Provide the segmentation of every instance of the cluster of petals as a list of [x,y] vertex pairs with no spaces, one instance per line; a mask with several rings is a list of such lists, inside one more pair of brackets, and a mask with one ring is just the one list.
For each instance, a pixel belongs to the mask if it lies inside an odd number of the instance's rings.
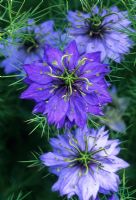
[[[69,199],[74,195],[78,196],[80,200],[92,200],[99,199],[97,194],[101,193],[107,195],[109,195],[118,191],[118,186],[120,182],[119,177],[116,173],[119,170],[128,167],[128,163],[121,159],[117,157],[120,151],[119,143],[118,139],[114,140],[109,139],[109,135],[107,131],[105,131],[103,127],[97,130],[93,129],[89,129],[85,127],[84,129],[77,129],[74,133],[67,132],[63,135],[58,135],[58,138],[53,138],[49,141],[54,151],[41,155],[40,159],[42,160],[43,164],[49,167],[50,172],[58,176],[57,182],[53,185],[52,190],[55,191],[59,191],[61,196],[66,195]],[[118,199],[114,194],[109,200]]]
[[7,38],[7,41],[3,44],[1,44],[0,49],[0,54],[4,56],[4,58],[2,62],[1,63],[1,67],[3,67],[6,74],[13,73],[17,73],[22,74],[24,73],[23,69],[23,65],[32,63],[33,61],[42,59],[44,52],[44,47],[47,43],[52,45],[55,46],[61,47],[64,42],[64,44],[69,41],[66,37],[66,34],[62,34],[61,31],[55,31],[54,28],[54,21],[52,20],[46,21],[38,25],[36,25],[34,20],[30,20],[29,18],[27,26],[18,30],[16,34],[17,36],[14,38]]
[[27,75],[27,79],[30,86],[22,93],[21,98],[26,99],[31,99],[35,100],[36,104],[34,109],[34,113],[41,113],[46,116],[50,124],[55,124],[59,128],[65,126],[70,127],[75,124],[76,125],[83,128],[87,122],[87,118],[88,114],[95,115],[103,115],[102,106],[112,101],[108,91],[108,85],[105,79],[105,76],[109,71],[106,64],[102,64],[100,60],[100,52],[90,53],[80,55],[77,49],[76,41],[72,41],[68,45],[63,52],[58,49],[52,47],[48,45],[46,46],[43,59],[42,61],[33,62],[32,64],[25,65],[24,68]]
[[128,37],[128,32],[133,32],[133,29],[131,27],[131,22],[128,18],[128,14],[127,11],[121,11],[115,6],[114,6],[109,9],[100,9],[96,7],[89,13],[85,13],[78,11],[69,11],[68,14],[67,18],[70,24],[70,28],[68,29],[69,35],[73,36],[73,37],[76,41],[78,43],[78,47],[81,53],[82,52],[95,52],[99,50],[102,52],[102,60],[107,59],[111,59],[117,62],[119,62],[123,59],[124,55],[124,54],[128,54],[133,44],[132,40]]
[[122,97],[118,96],[117,89],[115,86],[112,86],[111,90],[110,88],[110,92],[112,99],[112,103],[106,106],[105,105],[104,112],[104,118],[102,118],[101,117],[100,122],[116,132],[125,133],[127,129],[127,127],[123,118],[124,115],[127,108],[128,108],[129,102],[129,98],[127,97]]

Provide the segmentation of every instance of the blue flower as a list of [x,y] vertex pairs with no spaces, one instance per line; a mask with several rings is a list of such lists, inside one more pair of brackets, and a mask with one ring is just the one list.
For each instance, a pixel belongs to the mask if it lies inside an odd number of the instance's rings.
[[74,195],[78,196],[80,200],[94,200],[97,198],[98,192],[104,194],[113,193],[118,191],[118,186],[120,182],[119,177],[116,173],[119,170],[128,167],[128,163],[117,157],[118,153],[120,152],[120,148],[118,146],[120,142],[117,140],[109,140],[108,132],[104,130],[104,126],[98,130],[90,129],[86,128],[82,129],[78,129],[73,133],[66,132],[64,135],[60,135],[59,134],[57,138],[53,138],[49,141],[54,151],[41,155],[40,159],[42,160],[43,164],[49,167],[50,172],[58,176],[58,181],[52,186],[52,191],[59,191],[61,196],[65,195],[69,198]]
[[112,103],[109,105],[105,106],[104,112],[104,116],[106,116],[103,118],[105,119],[101,118],[101,122],[113,130],[117,132],[124,133],[126,130],[126,125],[123,119],[123,114],[124,116],[125,111],[127,108],[129,103],[129,99],[126,97],[118,97],[117,95],[117,91],[115,87],[112,87],[111,91],[110,92],[110,93],[112,97]]
[[25,65],[24,68],[27,74],[27,78],[30,80],[29,83],[30,85],[28,89],[22,93],[21,98],[26,99],[31,99],[35,100],[37,104],[35,108],[34,107],[34,112],[41,113],[47,117],[50,124],[55,124],[59,128],[65,125],[69,127],[70,126],[75,124],[80,127],[85,127],[87,120],[87,114],[98,115],[102,115],[102,106],[109,102],[111,102],[111,98],[108,92],[107,87],[108,89],[107,83],[105,80],[105,76],[109,71],[106,64],[102,64],[100,61],[100,52],[90,53],[80,56],[75,42],[73,40],[63,52],[58,49],[54,48],[50,46],[46,46],[43,61],[39,62],[35,62],[29,65]]
[[43,24],[37,25],[35,24],[34,20],[28,20],[28,26],[23,28],[17,32],[17,38],[8,38],[2,48],[1,46],[1,52],[5,57],[5,59],[1,62],[1,66],[3,67],[6,74],[17,72],[19,73],[23,72],[22,65],[27,64],[29,64],[36,60],[40,60],[43,56],[44,51],[44,47],[46,43],[52,44],[54,42],[53,39],[55,33],[54,32],[54,23],[52,20],[41,23]]
[[67,18],[70,23],[70,28],[68,29],[68,33],[75,38],[76,41],[81,52],[94,52],[98,51],[98,50],[102,52],[101,59],[103,60],[107,58],[113,59],[114,61],[119,62],[120,62],[123,57],[124,54],[128,54],[129,52],[130,47],[131,49],[133,43],[126,32],[129,30],[129,31],[133,31],[131,28],[131,23],[129,19],[128,20],[128,15],[127,11],[121,11],[116,7],[115,6],[108,9],[98,9],[98,7],[97,7],[91,11],[93,12],[87,13],[83,13],[78,11],[74,12],[69,10]]

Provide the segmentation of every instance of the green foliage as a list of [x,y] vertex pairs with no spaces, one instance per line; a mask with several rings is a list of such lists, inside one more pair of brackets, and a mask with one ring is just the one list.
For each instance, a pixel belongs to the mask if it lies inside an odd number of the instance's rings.
[[40,160],[40,155],[44,154],[43,153],[43,151],[39,148],[40,151],[38,152],[40,153],[34,152],[31,153],[33,157],[33,159],[31,160],[25,161],[21,161],[19,162],[24,163],[28,164],[27,167],[39,167],[39,171],[40,170],[44,167],[43,166]]
[[119,194],[120,200],[131,200],[129,199],[133,200],[131,199],[136,199],[135,195],[136,193],[136,189],[131,188],[133,187],[128,187],[127,185],[127,181],[125,173],[125,171],[124,171],[122,179],[122,182],[120,187]]
[[20,193],[17,195],[14,194],[10,196],[7,200],[23,200],[27,198],[25,197],[29,197],[28,196],[31,192],[28,193],[24,195],[23,194],[22,192],[18,192]]
[[[48,126],[46,118],[43,116],[38,115],[34,115],[34,117],[28,120],[27,121],[28,125],[29,124],[33,123],[37,125],[32,129],[33,130],[29,133],[31,134],[38,129],[41,129],[41,138],[44,134],[46,129],[46,126]],[[48,139],[49,137],[49,128],[48,130]]]

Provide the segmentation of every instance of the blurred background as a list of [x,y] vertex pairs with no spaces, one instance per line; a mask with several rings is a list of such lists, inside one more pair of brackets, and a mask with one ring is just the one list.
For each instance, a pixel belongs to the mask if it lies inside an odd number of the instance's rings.
[[[39,156],[35,152],[40,153],[41,148],[44,152],[50,149],[48,142],[49,137],[55,135],[55,128],[46,126],[44,131],[41,123],[35,131],[33,131],[41,119],[36,118],[33,123],[28,123],[27,120],[34,119],[36,116],[31,115],[34,103],[30,101],[26,101],[19,99],[19,97],[22,91],[21,86],[17,84],[12,85],[16,80],[16,78],[0,78],[0,200],[6,200],[10,197],[17,200],[17,196],[21,190],[25,194],[32,192],[25,198],[29,200],[52,200],[63,199],[56,193],[51,193],[51,187],[56,180],[56,177],[48,173],[46,168],[40,170],[40,167],[34,167],[30,166],[35,159],[34,155]],[[125,97],[129,98],[129,104],[123,116],[123,119],[127,127],[126,133],[118,133],[111,131],[112,137],[119,138],[122,142],[122,150],[120,156],[130,163],[130,167],[126,171],[126,188],[125,192],[127,193],[127,189],[131,186],[130,191],[134,190],[136,186],[136,117],[136,73],[135,58],[135,46],[129,55],[126,56],[124,61],[120,64],[118,64],[111,62],[110,66],[112,70],[109,79],[112,85],[115,85],[117,89],[119,97]],[[31,12],[36,8],[35,14],[30,17],[36,18],[37,24],[50,19],[55,21],[56,25],[55,29],[64,29],[67,24],[65,17],[68,8],[74,10],[83,10],[79,0],[42,0],[44,1],[36,0],[27,0],[25,1],[19,0],[17,1],[13,1],[12,14],[16,19],[16,12],[20,9],[21,16],[31,8]],[[136,23],[133,17],[135,14],[135,10],[136,6],[134,1],[126,1],[126,5],[123,1],[108,0],[110,1],[101,1],[103,5],[108,7],[111,5],[115,4],[123,10],[128,10],[134,27]],[[7,6],[8,0],[0,1],[0,41],[2,40],[3,32],[6,29],[6,33],[3,38],[6,39],[11,30],[11,25],[4,21],[1,16],[3,16],[4,10]],[[0,76],[4,75],[4,71],[0,67]],[[5,19],[9,19],[8,12],[4,16]],[[136,33],[135,32],[133,36],[134,43],[136,38]],[[89,0],[90,4],[96,3],[94,1]],[[43,136],[41,136],[42,130],[43,132]],[[122,200],[128,199],[124,197]],[[29,161],[27,162],[20,162],[22,161]],[[121,178],[123,174],[121,171]],[[15,196],[11,196],[13,193]]]

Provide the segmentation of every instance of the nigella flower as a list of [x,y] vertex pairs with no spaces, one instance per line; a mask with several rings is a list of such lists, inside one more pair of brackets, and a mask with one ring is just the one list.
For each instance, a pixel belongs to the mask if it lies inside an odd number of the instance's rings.
[[132,30],[131,27],[131,23],[128,18],[128,14],[127,11],[121,11],[116,7],[112,7],[108,10],[104,9],[98,9],[98,7],[94,8],[91,13],[83,13],[78,11],[74,12],[69,10],[67,18],[70,23],[70,27],[68,30],[69,34],[73,36],[78,44],[81,52],[85,51],[90,52],[101,51],[102,53],[102,61],[106,58],[108,58],[112,59],[117,62],[120,62],[123,57],[123,55],[128,53],[131,46],[132,46],[132,42],[129,38],[127,32],[126,34],[126,30]]
[[86,123],[88,113],[95,115],[102,115],[102,105],[103,105],[111,101],[111,98],[107,90],[107,84],[104,78],[108,72],[107,65],[100,63],[100,53],[98,52],[85,54],[80,57],[75,41],[72,41],[62,53],[59,49],[52,48],[51,46],[46,46],[45,50],[45,54],[43,62],[35,62],[29,65],[25,65],[24,68],[30,81],[30,86],[27,90],[22,93],[21,98],[26,99],[34,99],[37,103],[36,107],[34,108],[34,112],[39,112],[46,116],[47,114],[48,122],[51,124],[55,124],[59,128],[65,125],[71,125],[75,124],[80,127],[84,127]]
[[126,97],[118,97],[117,92],[117,91],[116,87],[112,87],[112,90],[111,88],[110,93],[112,97],[112,102],[111,104],[106,106],[104,110],[104,114],[105,118],[104,116],[105,119],[101,118],[101,122],[106,125],[113,130],[118,132],[123,133],[126,131],[126,125],[123,119],[123,114],[124,116],[125,111],[127,108],[129,103],[129,99]]
[[16,72],[22,72],[22,65],[24,64],[28,64],[36,60],[40,60],[43,55],[43,50],[45,43],[49,43],[52,44],[54,31],[54,23],[52,20],[41,23],[43,24],[37,25],[35,24],[34,20],[28,20],[28,26],[21,29],[17,32],[17,36],[15,39],[9,38],[7,40],[3,46],[0,50],[1,52],[5,57],[5,59],[1,62],[1,66],[3,67],[6,74]]
[[119,177],[116,173],[120,169],[128,167],[128,163],[117,157],[120,150],[118,146],[120,142],[117,140],[109,140],[108,137],[109,137],[108,132],[104,130],[104,126],[98,130],[90,129],[85,128],[83,129],[78,129],[72,134],[67,132],[63,135],[58,135],[58,137],[51,139],[50,143],[54,151],[47,153],[43,154],[40,158],[45,166],[49,166],[50,172],[58,176],[58,181],[53,185],[52,190],[55,191],[59,191],[61,196],[65,195],[69,198],[74,195],[78,196],[80,200],[94,200],[97,198],[98,192],[104,194],[112,193],[118,191],[118,186],[120,182]]

